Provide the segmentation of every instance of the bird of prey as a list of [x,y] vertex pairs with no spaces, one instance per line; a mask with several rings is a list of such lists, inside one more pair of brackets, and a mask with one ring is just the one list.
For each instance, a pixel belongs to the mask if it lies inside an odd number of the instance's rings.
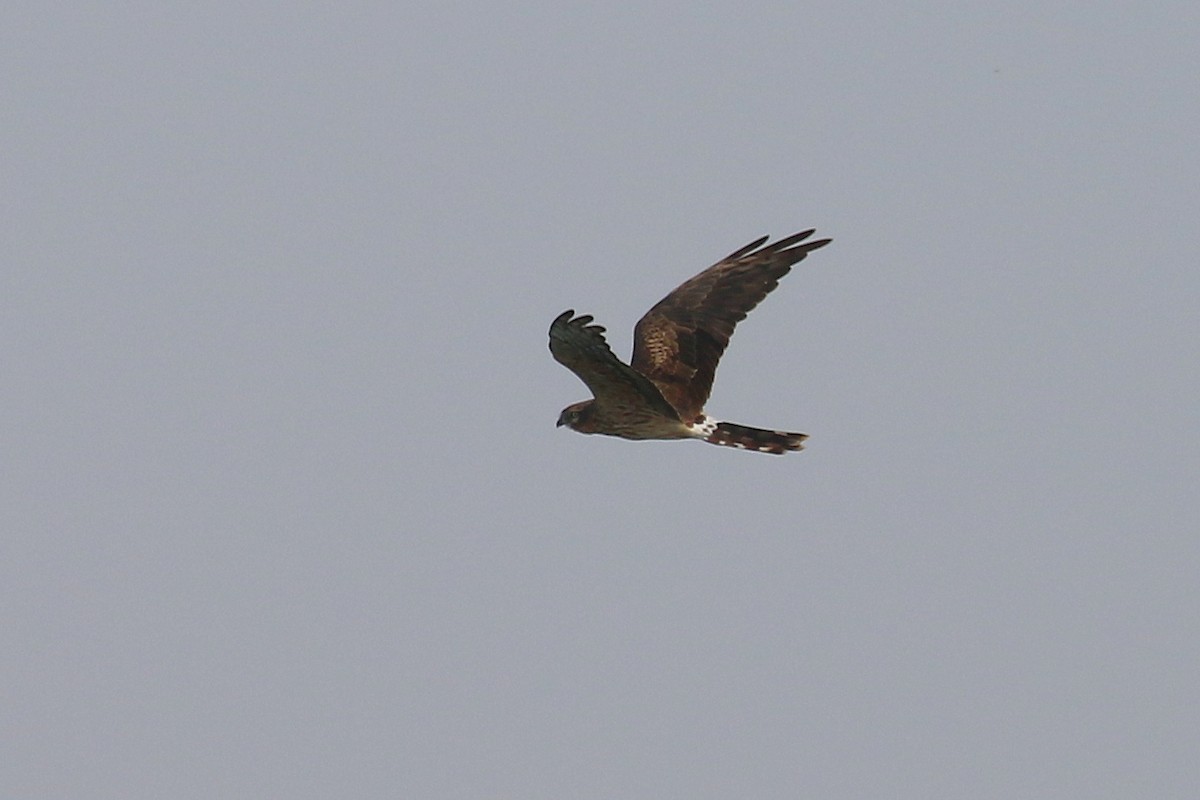
[[651,308],[635,326],[632,364],[625,364],[613,354],[604,337],[604,327],[592,324],[593,317],[566,310],[554,320],[549,329],[549,347],[555,359],[579,376],[595,398],[573,404],[562,411],[557,424],[582,433],[616,436],[628,439],[698,439],[714,444],[776,454],[802,449],[806,434],[755,428],[711,418],[704,411],[719,361],[736,326],[778,284],[779,280],[811,251],[830,243],[830,239],[808,240],[815,230],[804,231],[767,245],[768,236],[751,242],[687,281]]

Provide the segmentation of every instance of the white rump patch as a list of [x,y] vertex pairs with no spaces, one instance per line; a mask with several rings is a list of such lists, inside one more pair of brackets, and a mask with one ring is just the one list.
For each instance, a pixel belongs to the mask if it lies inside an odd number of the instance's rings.
[[690,424],[686,426],[692,436],[696,438],[707,439],[717,428],[719,421],[709,416],[704,416],[694,423]]

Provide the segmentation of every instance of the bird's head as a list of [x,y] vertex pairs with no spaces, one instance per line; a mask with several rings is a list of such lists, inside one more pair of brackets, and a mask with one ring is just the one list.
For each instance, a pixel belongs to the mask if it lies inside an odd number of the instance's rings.
[[557,427],[565,426],[579,432],[590,433],[589,423],[592,415],[594,399],[575,403],[563,409],[556,424]]

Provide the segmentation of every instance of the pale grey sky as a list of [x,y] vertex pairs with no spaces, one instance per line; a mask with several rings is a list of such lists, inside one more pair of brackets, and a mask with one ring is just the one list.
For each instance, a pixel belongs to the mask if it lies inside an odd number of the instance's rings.
[[[18,3],[2,12],[3,275],[0,284],[2,694],[0,796],[27,798],[1188,798],[1200,792],[1200,499],[1200,340],[1196,65],[1200,10],[1194,3],[1123,4],[645,3],[636,11],[556,3],[271,4]],[[735,422],[809,432],[807,450],[781,459],[692,443],[632,443],[555,429],[559,409],[588,393],[546,350],[546,327],[566,307],[596,316],[624,358],[637,317],[680,281],[753,238],[815,227],[835,242],[806,259],[737,331],[708,409]]]

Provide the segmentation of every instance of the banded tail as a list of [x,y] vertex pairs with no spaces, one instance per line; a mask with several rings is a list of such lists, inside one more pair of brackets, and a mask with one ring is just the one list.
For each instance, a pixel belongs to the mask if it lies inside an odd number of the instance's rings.
[[728,422],[719,422],[706,417],[691,426],[697,437],[709,443],[774,454],[784,454],[789,451],[798,451],[803,449],[803,442],[808,436],[802,433],[776,431],[756,428]]

